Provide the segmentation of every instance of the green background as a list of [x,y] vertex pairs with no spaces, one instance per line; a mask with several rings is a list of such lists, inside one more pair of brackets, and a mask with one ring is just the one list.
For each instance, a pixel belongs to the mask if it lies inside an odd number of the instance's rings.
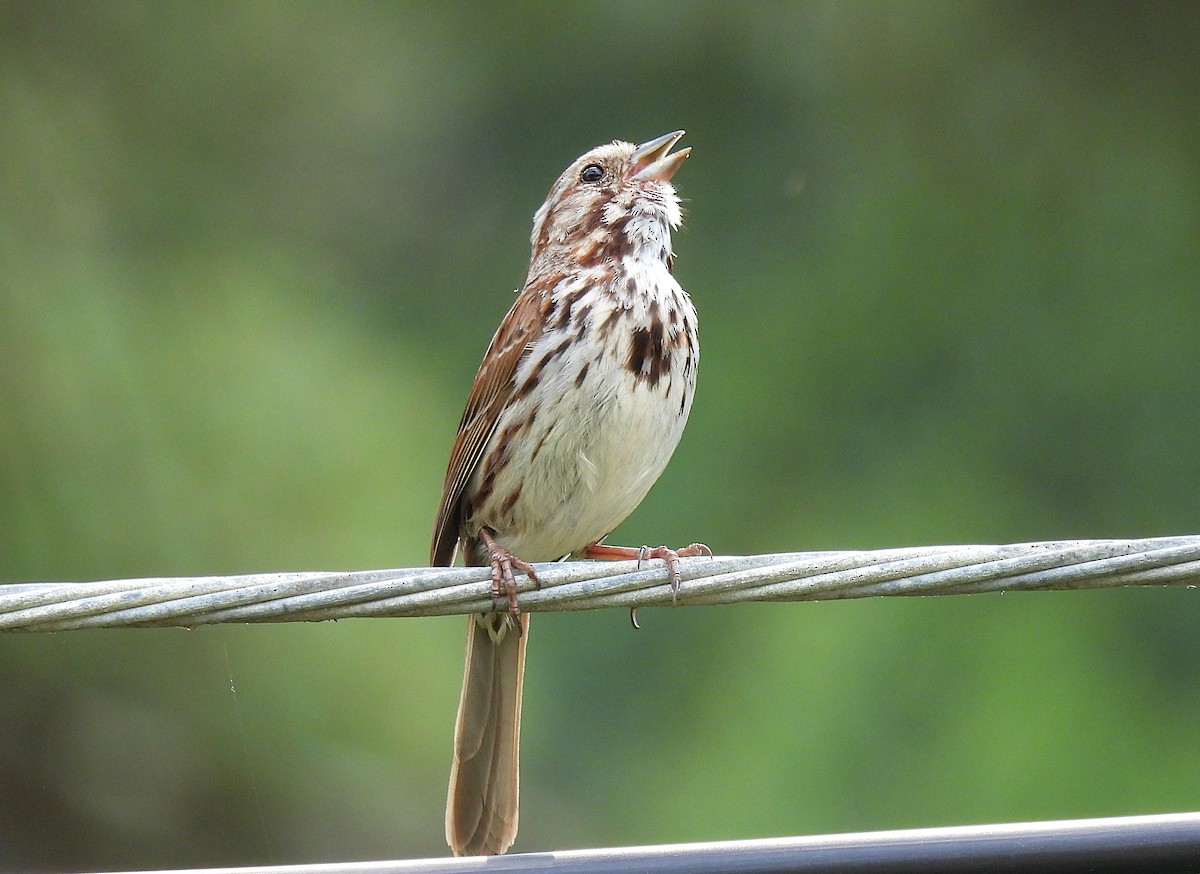
[[[591,145],[685,128],[694,154],[675,179],[689,209],[674,271],[700,309],[703,359],[690,427],[661,482],[612,539],[620,544],[708,542],[719,554],[1179,534],[1200,531],[1200,294],[1200,12],[1194,4],[909,2],[500,4],[0,2],[0,581],[64,580],[423,565],[451,438],[480,355],[524,274],[531,215],[559,171]],[[1200,807],[1200,642],[1195,591],[1148,589],[643,611],[638,634],[621,611],[537,617],[530,636],[519,851],[1188,810]],[[0,866],[9,869],[178,867],[417,857],[443,854],[442,814],[465,623],[460,618],[0,636]]]

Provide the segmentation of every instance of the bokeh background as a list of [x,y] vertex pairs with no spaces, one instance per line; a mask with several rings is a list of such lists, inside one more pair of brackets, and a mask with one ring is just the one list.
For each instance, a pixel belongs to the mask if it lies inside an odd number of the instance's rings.
[[[524,273],[531,215],[558,172],[591,145],[685,128],[694,154],[676,178],[689,209],[675,271],[700,310],[703,358],[693,418],[670,468],[614,542],[707,542],[720,553],[1197,533],[1200,529],[1200,9],[1193,4],[912,2],[640,3],[0,3],[0,581],[67,580],[423,565],[452,433],[480,356]],[[539,617],[532,630],[525,711],[521,851],[1186,810],[1200,808],[1200,603],[1194,590],[1137,590],[642,611],[639,634],[621,611]],[[0,868],[12,870],[180,867],[439,856],[451,729],[461,673],[462,619],[0,636]]]

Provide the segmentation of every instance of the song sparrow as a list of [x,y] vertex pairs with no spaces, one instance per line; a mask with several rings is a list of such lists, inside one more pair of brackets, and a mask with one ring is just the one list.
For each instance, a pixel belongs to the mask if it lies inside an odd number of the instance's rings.
[[674,590],[679,582],[678,556],[708,551],[700,543],[678,550],[608,546],[600,543],[640,502],[664,469],[683,431],[693,397],[699,355],[696,314],[690,299],[672,276],[671,232],[681,224],[680,201],[669,181],[691,150],[669,151],[684,133],[678,130],[637,146],[619,140],[588,151],[563,173],[534,217],[531,261],[526,282],[492,340],[473,383],[450,457],[432,540],[431,564],[450,566],[461,544],[468,565],[491,565],[493,597],[507,594],[508,610],[469,617],[464,681],[456,725],[446,820],[446,839],[456,855],[502,854],[515,840],[518,817],[518,751],[523,667],[529,617],[517,611],[514,568],[537,580],[532,562],[579,556],[598,558],[663,558]]

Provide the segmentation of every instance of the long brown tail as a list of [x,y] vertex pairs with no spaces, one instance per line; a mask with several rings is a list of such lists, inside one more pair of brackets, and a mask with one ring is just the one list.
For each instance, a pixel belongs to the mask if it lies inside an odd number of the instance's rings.
[[502,854],[514,843],[518,824],[519,767],[519,740],[524,660],[529,621],[528,614],[519,615],[519,629],[504,612],[469,616],[464,679],[454,736],[454,758],[451,772],[446,817],[446,840],[456,856]]

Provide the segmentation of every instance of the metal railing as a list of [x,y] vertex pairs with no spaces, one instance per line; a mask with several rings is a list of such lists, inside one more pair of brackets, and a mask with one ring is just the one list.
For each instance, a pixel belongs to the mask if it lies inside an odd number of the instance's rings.
[[1194,874],[1200,870],[1200,812],[1167,815],[925,829],[759,840],[515,854],[506,856],[210,869],[168,872],[172,874],[465,874],[469,872],[556,872],[560,874],[784,874],[801,871],[807,874],[1001,874],[1062,874],[1145,871],[1160,874]]
[[[841,872],[1078,872],[1111,871],[1200,872],[1200,812],[1087,820],[930,829],[665,846],[519,854],[497,857],[192,870],[191,874],[449,874],[456,872],[553,870],[573,874],[667,874]],[[1133,586],[1200,586],[1200,535],[1142,539],[1067,541],[994,546],[950,546],[685,559],[678,605]],[[106,627],[192,626],[226,622],[315,621],[356,617],[444,615],[504,608],[492,600],[488,568],[417,568],[350,572],[315,572],[69,583],[13,583],[0,585],[0,631],[31,632]],[[563,562],[537,565],[541,588],[519,576],[520,608],[531,612],[668,605],[674,601],[662,561],[646,562]]]

